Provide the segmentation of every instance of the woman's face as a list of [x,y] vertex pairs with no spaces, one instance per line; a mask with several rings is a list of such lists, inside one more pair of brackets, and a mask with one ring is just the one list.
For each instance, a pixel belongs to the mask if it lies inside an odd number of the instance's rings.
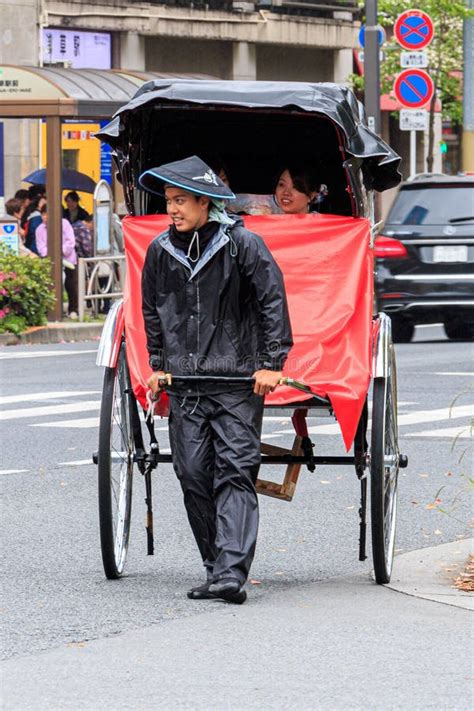
[[72,198],[68,196],[65,200],[67,207],[70,211],[75,211],[78,207],[78,202]]
[[278,204],[283,211],[288,214],[294,214],[307,213],[309,209],[309,204],[315,194],[308,195],[296,189],[291,176],[288,170],[284,170],[278,179],[275,191],[275,197]]

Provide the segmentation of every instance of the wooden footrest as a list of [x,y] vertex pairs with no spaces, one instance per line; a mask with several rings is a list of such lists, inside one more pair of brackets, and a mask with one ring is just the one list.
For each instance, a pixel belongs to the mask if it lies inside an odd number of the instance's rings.
[[[287,466],[282,484],[261,479],[257,479],[256,486],[257,493],[280,499],[286,501],[291,501],[294,495],[301,467],[301,464],[289,464]],[[302,439],[300,436],[296,436],[291,450],[264,443],[261,443],[261,453],[267,455],[271,455],[275,456],[282,455],[302,456],[301,443]]]

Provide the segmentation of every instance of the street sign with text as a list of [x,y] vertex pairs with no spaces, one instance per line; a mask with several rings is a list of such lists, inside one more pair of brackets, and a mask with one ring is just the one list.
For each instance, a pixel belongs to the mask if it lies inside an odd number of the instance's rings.
[[400,14],[397,19],[394,26],[394,34],[397,41],[402,47],[408,50],[419,50],[430,44],[434,34],[434,27],[431,17],[426,13],[417,9],[411,9]]
[[398,102],[403,106],[410,109],[422,108],[431,101],[434,93],[434,84],[428,73],[420,69],[405,69],[396,78],[393,89]]
[[400,63],[402,68],[424,68],[428,67],[428,55],[426,51],[402,51],[400,55]]
[[408,109],[402,109],[400,112],[400,119],[399,128],[403,131],[425,131],[428,127],[428,111],[421,109],[416,110]]

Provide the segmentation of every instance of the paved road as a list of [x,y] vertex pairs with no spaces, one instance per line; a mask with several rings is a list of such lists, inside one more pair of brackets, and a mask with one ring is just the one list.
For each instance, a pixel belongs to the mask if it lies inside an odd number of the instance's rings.
[[[3,457],[0,474],[3,492],[3,657],[16,657],[88,640],[108,638],[128,630],[145,630],[152,624],[178,619],[191,636],[197,618],[237,614],[215,606],[209,611],[205,603],[189,603],[183,594],[202,574],[183,509],[180,492],[170,467],[163,467],[153,480],[157,537],[155,558],[145,556],[143,488],[139,479],[135,488],[132,541],[125,578],[115,583],[103,579],[98,540],[95,467],[87,462],[96,445],[101,371],[93,366],[97,344],[91,343],[6,348],[0,351],[3,384],[1,404]],[[397,347],[402,451],[409,455],[410,465],[401,475],[397,552],[401,553],[469,536],[469,504],[465,489],[469,463],[469,453],[458,463],[463,451],[469,447],[469,416],[472,412],[472,344],[447,342],[440,328],[419,329],[414,343]],[[272,613],[281,592],[295,597],[308,584],[350,574],[363,590],[371,570],[370,560],[363,564],[357,561],[358,485],[352,470],[321,468],[314,474],[303,473],[292,504],[261,498],[261,534],[252,574],[251,597],[263,616]],[[323,426],[315,436],[321,452],[342,452],[341,441],[325,421],[317,420]],[[289,444],[289,422],[265,421],[265,431],[273,443]],[[431,507],[437,494],[449,515]],[[167,447],[166,429],[158,430],[162,446]],[[379,588],[371,588],[371,599]]]

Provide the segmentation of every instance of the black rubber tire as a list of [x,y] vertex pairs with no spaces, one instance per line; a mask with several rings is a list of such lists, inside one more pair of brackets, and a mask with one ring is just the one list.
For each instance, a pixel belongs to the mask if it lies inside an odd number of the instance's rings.
[[[370,462],[372,549],[375,579],[378,584],[385,584],[390,581],[394,551],[397,506],[398,462],[399,453],[398,446],[396,383],[396,370],[393,346],[390,346],[389,375],[385,378],[374,379],[373,396]],[[386,466],[386,459],[389,455],[394,461],[392,466]]]
[[[134,402],[130,394],[126,393],[120,397],[121,393],[130,389],[130,379],[125,354],[125,345],[122,344],[116,368],[105,368],[99,428],[98,469],[98,493],[101,550],[105,574],[108,579],[117,579],[122,576],[129,542],[132,494],[134,443],[131,422],[131,408]],[[116,476],[117,453],[113,462],[112,451],[122,454],[122,462],[118,462],[120,470],[119,491],[122,491],[123,500],[117,496],[116,487],[117,483]],[[119,513],[119,507],[123,512],[123,523],[117,531],[114,514]],[[122,442],[119,451],[114,446],[117,432]],[[114,407],[119,404],[118,411],[114,412]]]
[[456,320],[451,321],[444,322],[444,328],[447,336],[450,340],[469,341],[474,340],[474,325],[470,323],[462,323]]
[[401,317],[391,316],[392,328],[392,339],[393,343],[409,343],[412,339],[414,334],[415,326],[413,323]]

